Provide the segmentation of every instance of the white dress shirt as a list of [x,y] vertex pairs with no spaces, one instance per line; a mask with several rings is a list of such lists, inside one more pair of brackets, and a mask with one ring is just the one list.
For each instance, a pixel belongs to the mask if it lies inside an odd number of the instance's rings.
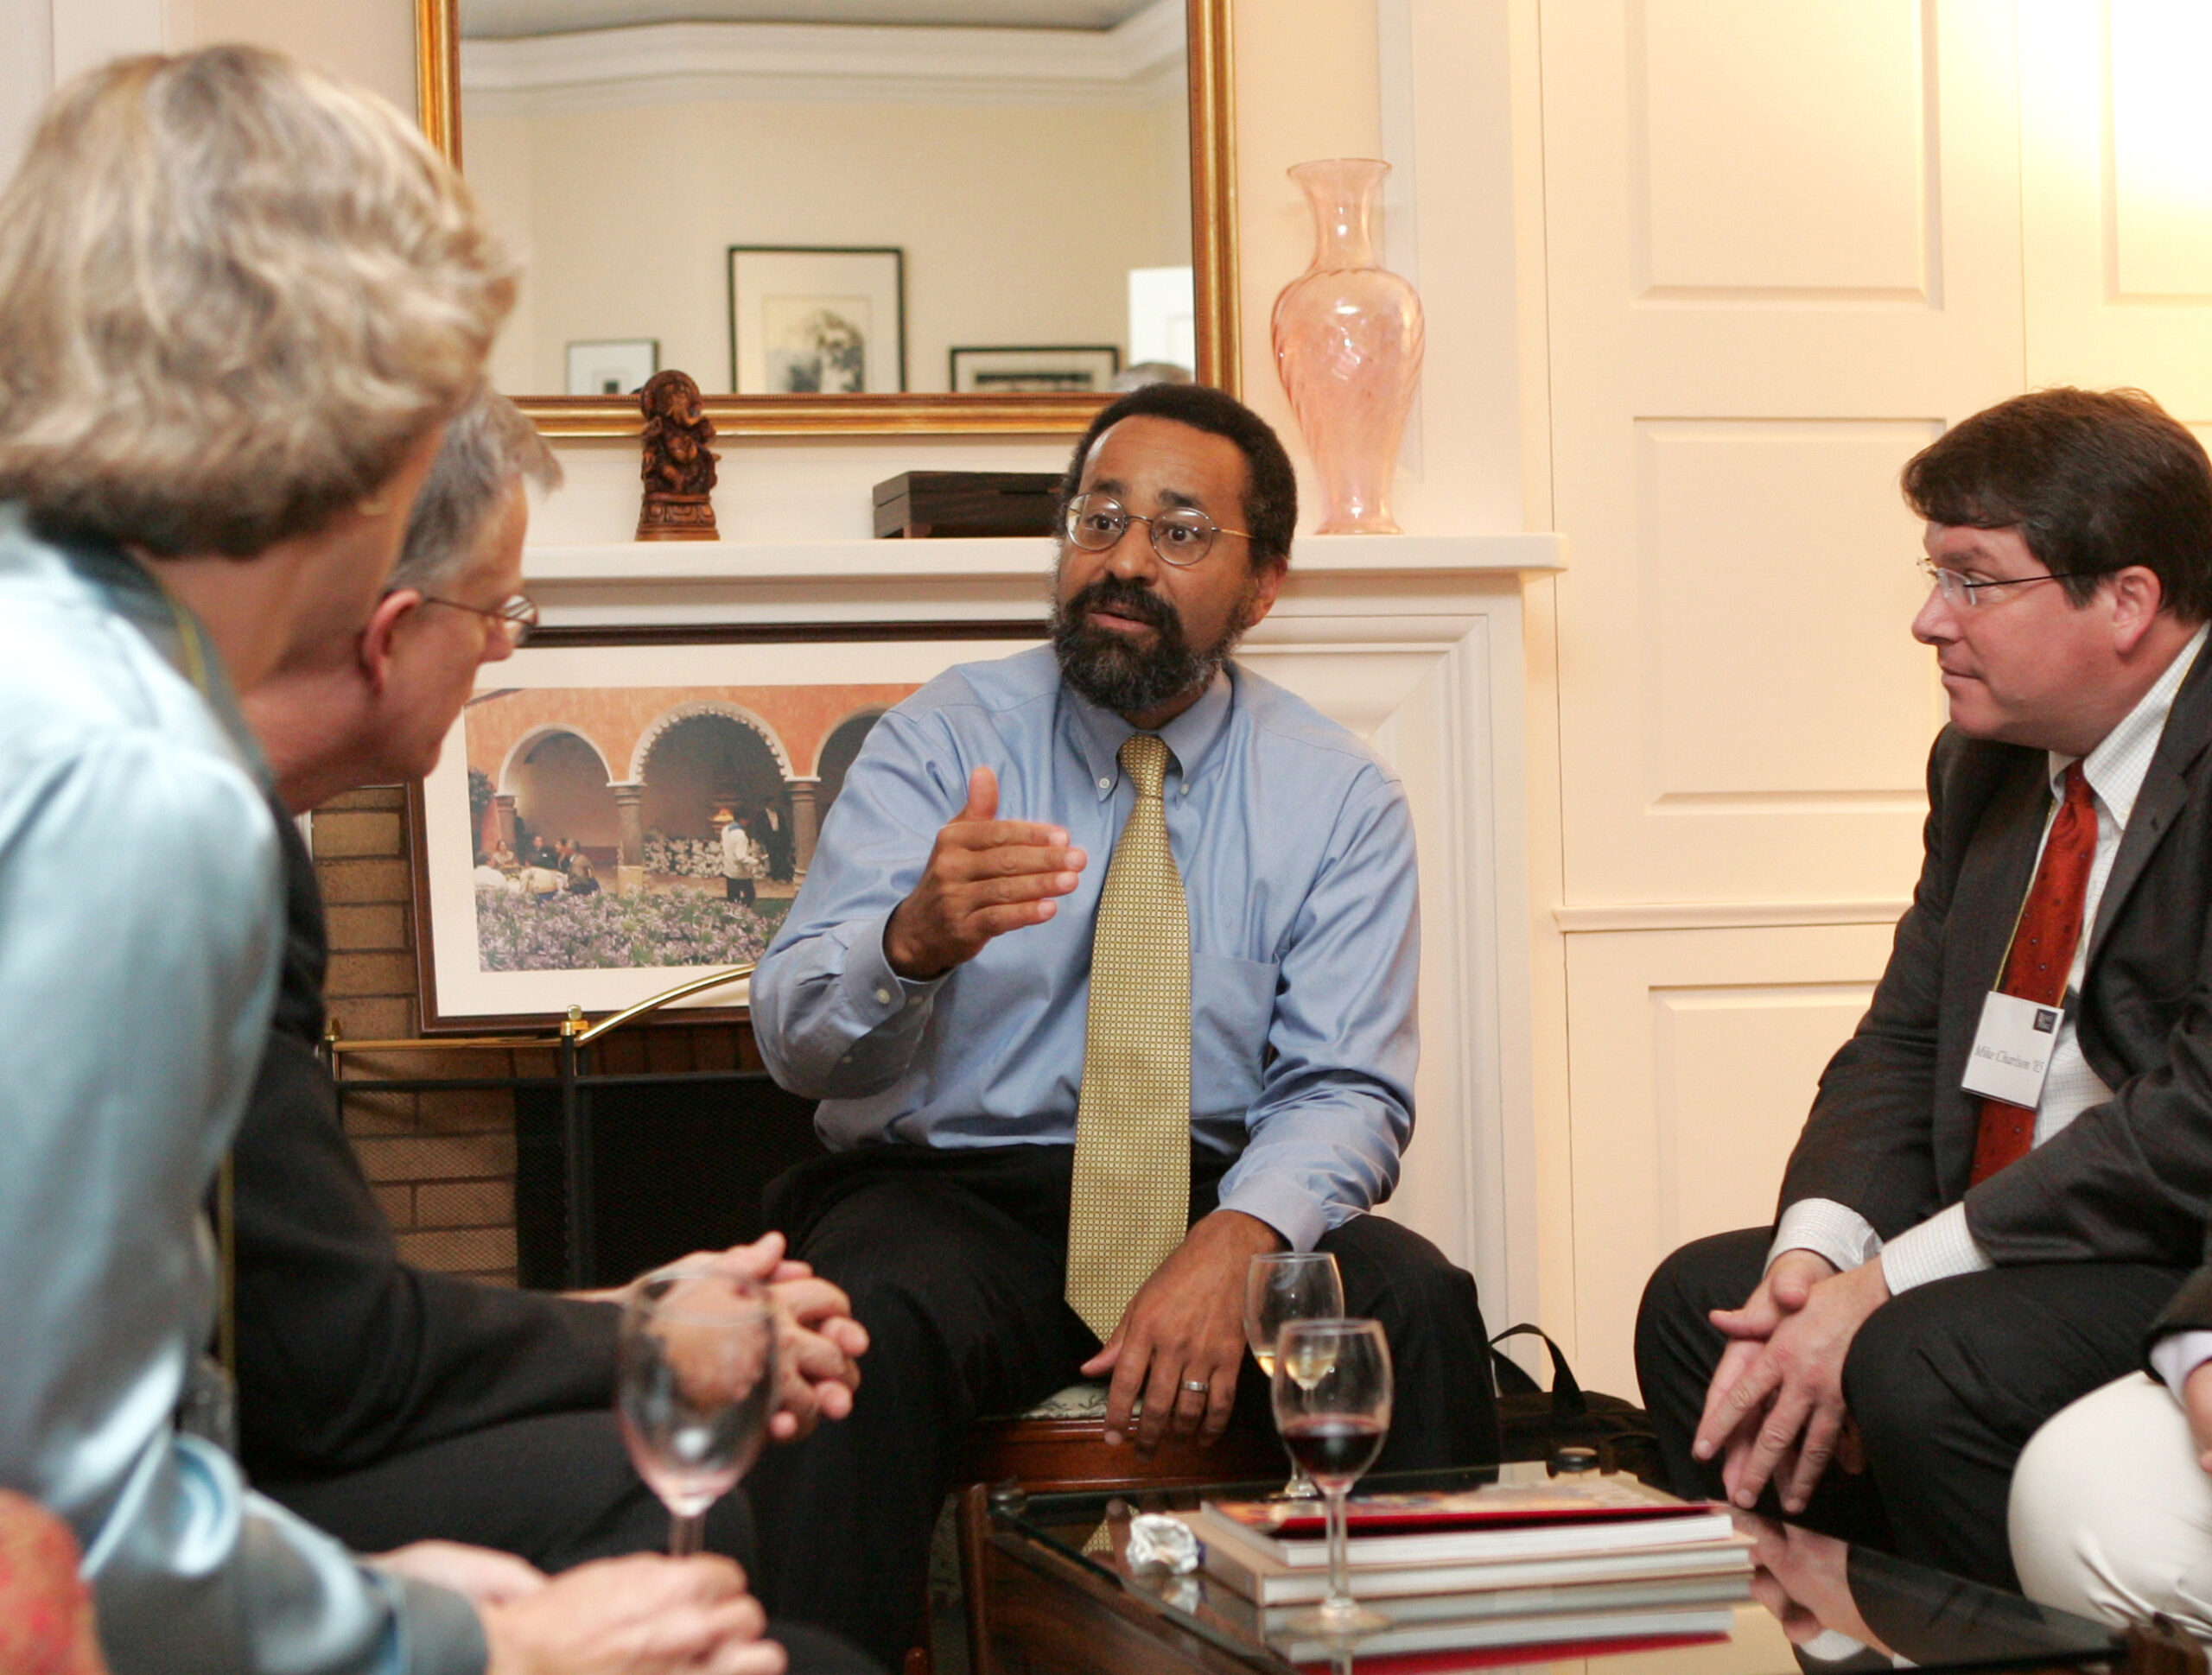
[[[2053,802],[2044,823],[2045,841],[2063,796],[2063,776],[2078,758],[2092,792],[2099,828],[2084,905],[2083,926],[2068,977],[2065,1006],[2036,1115],[2032,1143],[2038,1146],[2112,1093],[2082,1056],[2076,1035],[2077,1000],[2101,895],[2178,690],[2208,638],[2202,626],[2136,706],[2084,758],[2050,752],[2048,765]],[[1811,1198],[1789,1205],[1781,1216],[1768,1263],[1789,1249],[1808,1249],[1829,1260],[1840,1272],[1878,1257],[1891,1292],[1993,1266],[1971,1234],[1962,1203],[1954,1203],[1886,1243],[1853,1209],[1832,1200]],[[2212,1359],[2212,1333],[2202,1333],[2207,1349],[2202,1359]]]

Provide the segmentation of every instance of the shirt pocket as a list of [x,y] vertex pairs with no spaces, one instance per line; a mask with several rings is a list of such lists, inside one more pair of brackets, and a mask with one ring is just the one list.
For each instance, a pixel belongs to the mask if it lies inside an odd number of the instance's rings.
[[1279,977],[1279,964],[1193,952],[1191,961],[1192,1027],[1192,1100],[1194,1113],[1240,1119],[1259,1094]]

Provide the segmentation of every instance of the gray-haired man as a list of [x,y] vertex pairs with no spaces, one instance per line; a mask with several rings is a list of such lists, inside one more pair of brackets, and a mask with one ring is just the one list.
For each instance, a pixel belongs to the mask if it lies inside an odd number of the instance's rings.
[[[240,1452],[260,1488],[363,1550],[378,1551],[425,1539],[458,1540],[518,1555],[548,1570],[659,1545],[666,1515],[632,1469],[611,1413],[615,1311],[607,1302],[499,1288],[407,1266],[344,1133],[329,1076],[316,1056],[327,948],[313,866],[287,822],[289,942],[270,1049],[235,1145]],[[555,486],[560,468],[528,419],[504,398],[486,392],[453,422],[414,512],[401,558],[353,655],[276,673],[241,701],[270,758],[281,798],[296,814],[350,788],[417,777],[429,770],[483,663],[509,657],[536,618],[519,590],[529,481]],[[849,1410],[861,1335],[838,1291],[779,1260],[773,1239],[718,1259],[758,1278],[780,1277],[787,1369],[774,1434],[786,1437]],[[817,1633],[772,1627],[800,1671],[870,1667]],[[750,1545],[743,1498],[730,1496],[709,1522],[709,1545],[727,1553]]]

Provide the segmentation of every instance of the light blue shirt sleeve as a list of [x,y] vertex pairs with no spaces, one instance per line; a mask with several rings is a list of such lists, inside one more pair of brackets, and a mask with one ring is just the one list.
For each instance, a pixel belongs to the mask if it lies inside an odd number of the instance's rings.
[[867,750],[851,768],[825,828],[786,930],[750,988],[755,1031],[765,1061],[781,1085],[805,1098],[844,1099],[879,1094],[907,1072],[930,1020],[934,997],[945,980],[910,981],[892,970],[882,947],[890,914],[919,881],[937,833],[966,803],[966,782],[950,740],[933,741],[928,724],[893,710],[870,729]]
[[1417,1063],[1418,895],[1415,856],[1409,813],[1401,787],[1376,774],[1361,786],[1327,840],[1325,861],[1307,891],[1280,964],[1262,1090],[1246,1114],[1249,1142],[1221,1184],[1220,1204],[1266,1221],[1299,1250],[1310,1250],[1323,1233],[1391,1194],[1413,1125],[1412,1082]]
[[0,590],[0,697],[13,718],[0,742],[0,1482],[42,1501],[69,1522],[81,1546],[105,1653],[117,1675],[271,1670],[310,1675],[481,1675],[486,1649],[474,1609],[457,1596],[385,1576],[247,1488],[227,1455],[175,1431],[171,1416],[212,1318],[216,1272],[200,1206],[249,1094],[267,1037],[282,937],[278,858],[270,809],[195,698],[114,619],[65,608],[25,620],[27,604],[48,603],[16,569]]
[[[957,669],[885,717],[871,733],[825,821],[810,870],[751,988],[755,1033],[768,1068],[787,1088],[819,1100],[817,1129],[833,1150],[885,1142],[953,1147],[1072,1142],[1085,1034],[1091,928],[1109,856],[1134,796],[1115,758],[1129,725],[1062,690],[1048,650]],[[1402,789],[1352,737],[1281,690],[1240,669],[1162,732],[1176,757],[1164,790],[1170,841],[1185,885],[1192,937],[1193,1139],[1232,1158],[1220,1202],[1268,1221],[1299,1249],[1389,1194],[1412,1124],[1418,904],[1413,835]],[[1090,857],[1078,886],[1048,922],[994,938],[975,959],[929,982],[902,980],[883,958],[887,918],[919,879],[939,828],[964,806],[970,771],[991,766],[1001,782],[1000,817],[1060,825]]]

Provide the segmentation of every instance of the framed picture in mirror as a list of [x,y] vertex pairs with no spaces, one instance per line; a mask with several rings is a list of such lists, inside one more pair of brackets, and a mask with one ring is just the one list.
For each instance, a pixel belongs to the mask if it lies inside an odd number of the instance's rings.
[[950,386],[957,394],[988,394],[1086,393],[1108,391],[1121,369],[1121,351],[1117,345],[1058,346],[956,347],[950,351]]
[[904,251],[897,248],[732,246],[728,251],[732,390],[738,395],[817,396],[900,393],[906,389]]
[[634,396],[659,371],[658,339],[572,341],[567,345],[567,393],[572,396]]

